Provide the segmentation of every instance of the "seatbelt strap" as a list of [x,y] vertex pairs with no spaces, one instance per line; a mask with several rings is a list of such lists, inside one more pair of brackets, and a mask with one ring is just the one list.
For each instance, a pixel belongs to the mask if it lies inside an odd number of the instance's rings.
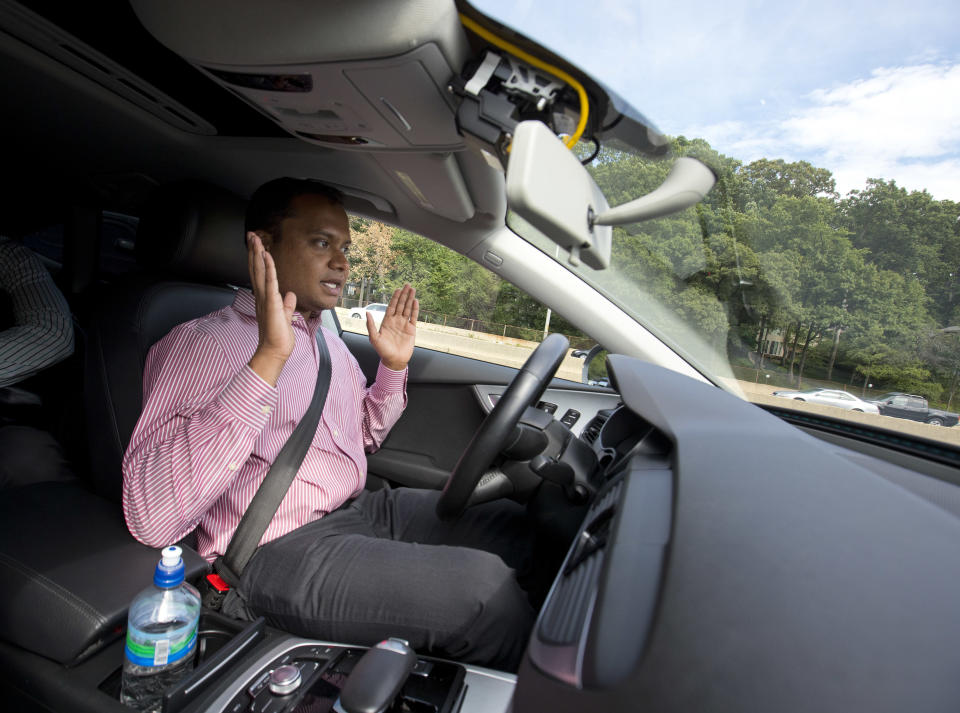
[[255,552],[263,535],[278,509],[301,465],[315,434],[327,395],[331,378],[331,359],[322,331],[322,327],[318,326],[317,339],[319,362],[316,384],[311,402],[303,417],[282,448],[258,489],[241,519],[223,556],[217,558],[213,565],[215,571],[232,587],[236,587],[239,583],[243,570]]

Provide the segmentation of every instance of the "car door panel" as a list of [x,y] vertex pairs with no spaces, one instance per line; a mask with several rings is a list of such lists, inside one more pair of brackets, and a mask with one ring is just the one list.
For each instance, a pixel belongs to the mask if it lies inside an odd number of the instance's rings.
[[[409,365],[407,390],[408,400],[407,408],[377,452],[367,456],[370,472],[402,485],[413,487],[442,488],[457,461],[492,406],[489,395],[502,393],[518,371],[512,368],[416,347]],[[615,406],[619,397],[610,390],[555,378],[542,400],[558,405],[555,418],[560,419],[569,407],[582,414],[573,428],[578,434],[598,410]],[[343,333],[343,339],[360,364],[369,382],[375,378],[379,360],[366,335]]]

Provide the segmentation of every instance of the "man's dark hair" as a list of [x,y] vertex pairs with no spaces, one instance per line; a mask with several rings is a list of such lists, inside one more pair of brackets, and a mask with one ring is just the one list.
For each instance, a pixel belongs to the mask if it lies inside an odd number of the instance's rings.
[[244,241],[247,232],[262,230],[270,234],[275,242],[281,238],[281,220],[291,216],[290,205],[294,198],[304,195],[321,195],[337,206],[343,206],[343,193],[337,189],[317,181],[285,177],[266,182],[254,192],[248,203],[246,212]]

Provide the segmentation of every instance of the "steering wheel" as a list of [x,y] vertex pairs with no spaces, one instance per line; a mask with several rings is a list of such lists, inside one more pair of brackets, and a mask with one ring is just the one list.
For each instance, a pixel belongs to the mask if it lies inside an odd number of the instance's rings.
[[488,467],[503,448],[517,425],[526,408],[537,403],[562,362],[569,345],[567,338],[560,334],[550,334],[531,354],[480,426],[452,471],[436,505],[436,513],[440,518],[451,519],[460,516],[469,504],[470,498]]

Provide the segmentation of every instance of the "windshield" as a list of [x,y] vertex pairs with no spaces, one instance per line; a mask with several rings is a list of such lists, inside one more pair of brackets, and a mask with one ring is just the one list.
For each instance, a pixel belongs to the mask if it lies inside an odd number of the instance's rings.
[[[478,2],[481,10],[559,53],[625,98],[670,137],[672,153],[658,161],[603,145],[588,167],[612,207],[656,189],[678,156],[696,156],[716,171],[719,181],[703,202],[679,214],[614,230],[611,268],[599,272],[582,265],[576,271],[716,382],[766,404],[775,389],[829,388],[872,400],[890,390],[925,396],[931,409],[957,410],[960,369],[960,105],[960,44],[956,32],[960,6],[923,0],[909,3],[780,4],[681,2],[632,5],[604,3],[583,14],[581,4]],[[556,246],[513,215],[510,228],[560,261]],[[841,417],[878,418],[821,405],[806,405]],[[587,141],[577,150],[587,160],[597,147]],[[687,27],[682,40],[659,27]],[[910,428],[885,417],[883,427]],[[939,416],[927,422],[948,426]]]

